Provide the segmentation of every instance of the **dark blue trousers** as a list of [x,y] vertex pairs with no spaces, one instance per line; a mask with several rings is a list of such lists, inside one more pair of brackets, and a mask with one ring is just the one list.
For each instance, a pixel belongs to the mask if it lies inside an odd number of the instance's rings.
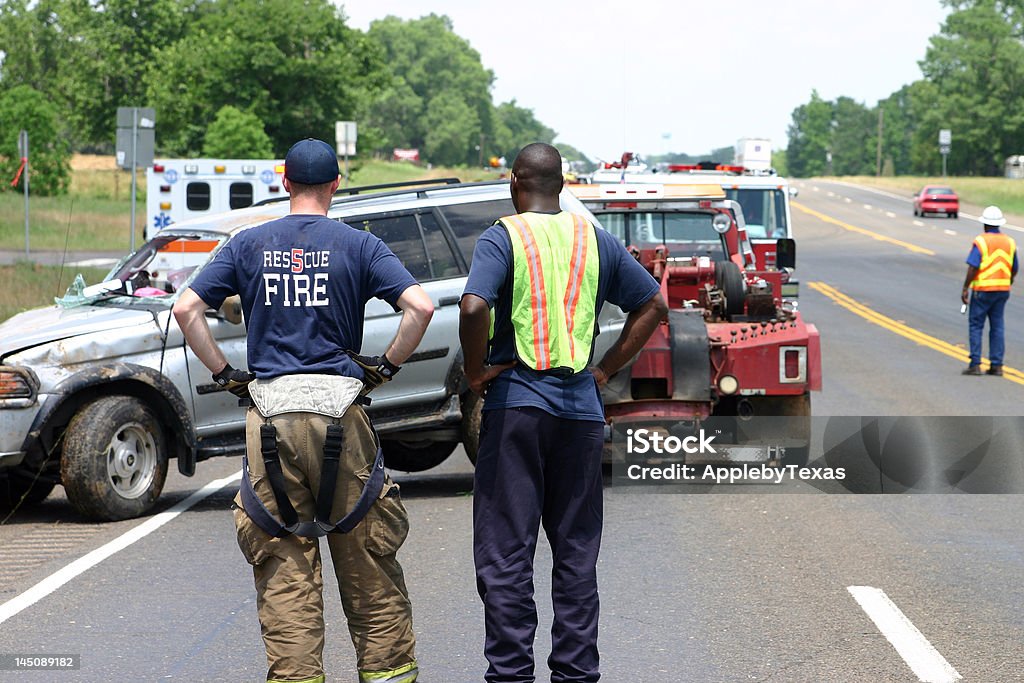
[[1005,347],[1004,326],[1004,309],[1009,297],[1009,291],[973,291],[969,311],[969,330],[970,364],[979,365],[981,361],[983,331],[986,319],[989,323],[989,360],[992,365],[1002,365]]
[[533,566],[540,522],[553,551],[552,596],[553,608],[552,651],[548,660],[552,683],[597,682],[600,676],[597,644],[599,605],[596,571],[603,522],[603,496],[601,471],[602,423],[558,418],[540,409],[526,407],[484,411],[474,487],[474,555],[478,590],[485,609],[485,655],[490,665],[484,679],[489,683],[535,682],[533,644],[537,623],[533,581]]

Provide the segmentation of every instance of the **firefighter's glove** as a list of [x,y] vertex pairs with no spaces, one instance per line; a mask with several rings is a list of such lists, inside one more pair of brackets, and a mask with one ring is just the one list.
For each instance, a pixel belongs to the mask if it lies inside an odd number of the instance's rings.
[[255,375],[250,372],[233,368],[230,364],[227,364],[224,369],[212,376],[213,380],[219,385],[231,393],[239,398],[246,399],[250,398],[248,386],[251,381],[255,379]]
[[389,381],[400,371],[400,366],[395,365],[388,360],[385,355],[373,356],[364,356],[351,351],[346,351],[353,361],[362,368],[364,375],[363,379],[364,388],[360,395],[364,396],[384,383]]

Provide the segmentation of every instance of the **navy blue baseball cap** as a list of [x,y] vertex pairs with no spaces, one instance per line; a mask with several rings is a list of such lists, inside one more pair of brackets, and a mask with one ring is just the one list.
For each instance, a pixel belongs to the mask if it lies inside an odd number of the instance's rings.
[[294,144],[287,153],[285,160],[285,177],[294,182],[309,185],[317,185],[332,182],[339,176],[339,168],[335,151],[331,146],[322,140],[307,138]]

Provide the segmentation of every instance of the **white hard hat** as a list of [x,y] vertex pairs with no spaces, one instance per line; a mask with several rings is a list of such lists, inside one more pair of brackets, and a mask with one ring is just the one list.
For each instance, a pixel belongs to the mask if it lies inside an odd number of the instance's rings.
[[1004,225],[1006,221],[1001,210],[997,206],[991,205],[985,208],[981,216],[980,221],[983,225],[998,227]]

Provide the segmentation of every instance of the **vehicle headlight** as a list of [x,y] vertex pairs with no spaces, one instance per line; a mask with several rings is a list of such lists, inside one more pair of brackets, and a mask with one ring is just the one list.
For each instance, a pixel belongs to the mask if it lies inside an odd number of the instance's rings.
[[34,399],[40,384],[30,369],[11,366],[0,366],[0,400],[11,399],[17,399],[30,400]]
[[724,375],[719,380],[718,387],[722,394],[729,395],[735,394],[739,387],[737,378],[731,375]]

